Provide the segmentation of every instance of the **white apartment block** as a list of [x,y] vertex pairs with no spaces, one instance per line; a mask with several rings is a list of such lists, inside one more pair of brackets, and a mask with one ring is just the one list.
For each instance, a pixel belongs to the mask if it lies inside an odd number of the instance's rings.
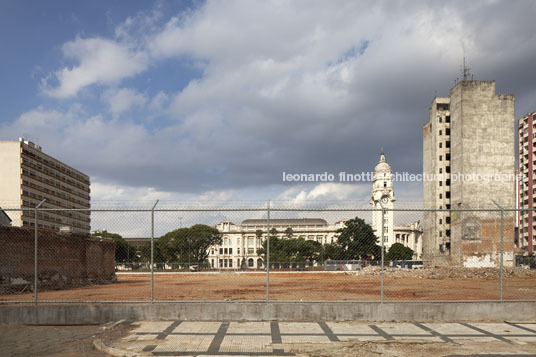
[[[17,211],[6,211],[12,221],[12,226],[33,227],[35,218],[33,210],[20,210],[24,208],[35,208],[42,200],[47,199],[41,208],[65,209],[90,209],[90,181],[89,176],[44,153],[41,147],[22,138],[17,141],[0,141],[0,164],[2,168],[0,172],[0,201],[5,209],[17,209]],[[90,233],[90,211],[65,211],[44,211],[38,214],[38,227],[58,231],[66,229],[73,232]]]

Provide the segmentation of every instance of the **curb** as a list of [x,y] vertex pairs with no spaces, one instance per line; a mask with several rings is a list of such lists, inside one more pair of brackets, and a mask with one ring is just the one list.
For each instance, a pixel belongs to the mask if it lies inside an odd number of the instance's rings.
[[94,347],[99,351],[116,357],[138,357],[147,356],[149,355],[137,353],[112,347],[106,346],[102,340],[100,339],[95,339],[93,342]]

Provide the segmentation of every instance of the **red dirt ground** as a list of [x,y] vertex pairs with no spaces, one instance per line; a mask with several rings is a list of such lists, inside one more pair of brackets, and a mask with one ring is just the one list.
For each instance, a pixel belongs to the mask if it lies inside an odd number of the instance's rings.
[[[155,273],[154,291],[156,300],[262,300],[266,298],[266,275],[262,273],[223,273]],[[313,300],[336,301],[349,300],[378,301],[380,297],[380,276],[359,276],[351,274],[322,272],[308,273],[282,273],[272,272],[270,276],[270,300],[300,300],[309,301]],[[414,277],[390,277],[386,275],[384,283],[384,300],[499,300],[499,281],[495,278],[452,278],[434,279]],[[124,301],[149,300],[151,291],[150,274],[146,273],[118,273],[118,282],[113,284],[89,286],[65,290],[43,291],[39,293],[39,300],[60,301]],[[506,277],[504,283],[504,300],[520,299],[536,299],[536,287],[533,277]],[[0,301],[31,301],[34,295],[30,293],[0,295]]]

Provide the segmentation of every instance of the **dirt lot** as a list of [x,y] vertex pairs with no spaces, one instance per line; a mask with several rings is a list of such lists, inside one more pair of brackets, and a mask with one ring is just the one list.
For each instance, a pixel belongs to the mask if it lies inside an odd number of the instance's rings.
[[[492,300],[499,298],[499,281],[496,274],[487,272],[466,274],[458,272],[454,275],[444,271],[440,273],[417,271],[413,272],[387,272],[385,276],[385,300]],[[155,300],[263,300],[266,296],[266,275],[262,273],[241,273],[235,272],[201,273],[155,273]],[[272,300],[349,300],[378,301],[380,294],[380,278],[379,274],[316,272],[312,273],[294,272],[272,272],[270,276],[270,296]],[[67,290],[43,291],[39,293],[39,300],[66,301],[64,300],[118,301],[149,300],[151,287],[149,273],[119,273],[117,283],[82,287]],[[534,272],[519,274],[505,274],[504,285],[504,299],[536,299],[536,289]],[[1,295],[0,300],[33,300],[32,292],[19,294]]]

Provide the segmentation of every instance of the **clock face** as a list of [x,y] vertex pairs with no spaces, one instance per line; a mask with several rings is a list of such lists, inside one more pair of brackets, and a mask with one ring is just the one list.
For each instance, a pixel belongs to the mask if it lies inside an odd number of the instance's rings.
[[387,203],[388,202],[388,198],[386,197],[384,197],[381,199],[382,203]]

